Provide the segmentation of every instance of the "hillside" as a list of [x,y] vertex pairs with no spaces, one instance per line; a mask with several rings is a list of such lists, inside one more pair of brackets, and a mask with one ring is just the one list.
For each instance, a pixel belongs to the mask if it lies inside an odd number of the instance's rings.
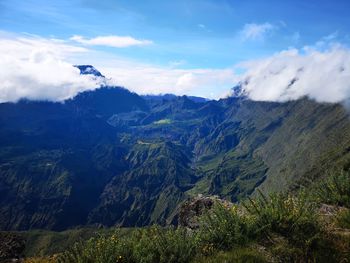
[[0,209],[1,215],[0,230],[24,230],[36,228],[60,230],[79,225],[95,224],[129,226],[142,226],[154,223],[165,224],[176,223],[176,208],[184,200],[199,193],[219,196],[234,202],[253,194],[258,189],[267,192],[291,190],[299,183],[307,185],[321,176],[325,170],[336,166],[350,168],[350,122],[347,111],[339,104],[320,104],[306,98],[284,103],[251,101],[242,97],[222,99],[218,101],[193,100],[185,96],[162,100],[157,97],[144,98],[121,88],[103,87],[94,91],[83,92],[63,103],[24,101],[0,104]]

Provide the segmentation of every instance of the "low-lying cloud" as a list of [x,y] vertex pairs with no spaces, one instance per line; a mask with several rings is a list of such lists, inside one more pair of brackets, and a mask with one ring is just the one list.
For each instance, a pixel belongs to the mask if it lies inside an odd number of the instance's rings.
[[184,69],[164,68],[146,65],[131,67],[120,67],[102,68],[103,72],[108,76],[113,78],[109,81],[111,84],[124,86],[133,91],[140,94],[161,94],[170,93],[178,95],[189,95],[202,96],[214,99],[224,96],[227,92],[237,80],[237,77],[233,69]]
[[80,71],[69,63],[62,59],[70,54],[83,53],[88,50],[77,47],[67,45],[61,41],[55,40],[50,40],[33,37],[10,38],[1,38],[0,41],[0,102],[15,102],[22,98],[41,100],[61,101],[71,97],[84,90],[94,89],[99,87],[101,80],[87,75],[80,75]]
[[347,100],[350,96],[350,49],[339,45],[333,45],[321,51],[314,48],[305,48],[302,50],[292,49],[283,51],[265,59],[242,63],[240,66],[246,69],[246,72],[240,79],[243,88],[251,99],[255,100],[272,101],[281,101],[294,100],[302,97],[307,96],[320,102],[339,102]]
[[[41,100],[61,101],[74,97],[77,93],[87,90],[92,90],[105,83],[122,86],[141,94],[173,93],[179,95],[187,94],[215,98],[224,97],[236,83],[240,83],[250,99],[264,101],[284,101],[293,100],[306,96],[321,102],[342,102],[350,99],[350,49],[344,46],[334,44],[330,45],[326,44],[327,40],[317,43],[313,48],[291,49],[277,53],[272,56],[258,60],[243,62],[230,68],[216,69],[207,68],[183,69],[175,66],[157,66],[123,59],[98,51],[94,51],[78,45],[73,45],[71,41],[44,38],[28,35],[13,35],[0,31],[0,102],[17,101],[22,98]],[[78,63],[95,65],[108,79],[106,80],[87,75],[81,75],[78,69],[71,65]]]
[[[0,102],[17,101],[22,98],[37,100],[61,101],[73,97],[80,92],[97,88],[102,84],[106,83],[110,85],[122,86],[141,94],[173,93],[179,95],[188,94],[216,98],[226,93],[237,80],[233,69],[179,69],[171,65],[164,67],[130,61],[106,54],[87,49],[83,47],[74,45],[69,41],[53,39],[48,39],[27,35],[18,36],[0,32]],[[108,79],[104,80],[87,75],[80,75],[79,70],[71,64],[94,64]]]

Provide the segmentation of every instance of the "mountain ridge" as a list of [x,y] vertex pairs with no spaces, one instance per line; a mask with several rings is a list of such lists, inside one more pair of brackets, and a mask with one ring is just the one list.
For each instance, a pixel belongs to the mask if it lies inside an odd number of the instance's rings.
[[0,104],[0,197],[0,212],[4,215],[0,221],[0,230],[24,230],[36,228],[60,230],[80,225],[95,224],[129,226],[140,226],[176,222],[176,209],[181,202],[198,194],[216,195],[234,202],[255,194],[257,188],[264,192],[292,190],[297,183],[320,179],[321,171],[337,166],[350,167],[350,123],[347,112],[341,105],[320,103],[305,98],[284,103],[252,101],[244,97],[231,97],[214,101],[195,101],[185,96],[162,100],[158,97],[145,98],[120,87],[102,87],[93,91],[86,91],[63,103],[26,101]]

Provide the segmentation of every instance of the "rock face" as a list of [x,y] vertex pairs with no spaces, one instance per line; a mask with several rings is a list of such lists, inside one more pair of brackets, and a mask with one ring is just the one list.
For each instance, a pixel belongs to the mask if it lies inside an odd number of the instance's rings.
[[179,209],[178,218],[178,224],[181,226],[186,227],[190,229],[197,229],[199,226],[199,218],[206,212],[213,208],[215,203],[220,203],[227,207],[232,206],[232,203],[225,200],[221,199],[216,196],[208,196],[198,195],[198,196],[188,200],[181,205]]
[[0,262],[16,262],[20,260],[23,257],[23,253],[25,248],[25,240],[21,235],[13,233],[5,232],[0,232]]

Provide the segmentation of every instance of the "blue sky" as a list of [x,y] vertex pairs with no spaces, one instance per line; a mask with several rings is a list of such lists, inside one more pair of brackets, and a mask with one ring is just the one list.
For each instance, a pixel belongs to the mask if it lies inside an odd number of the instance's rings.
[[[226,70],[243,61],[265,58],[283,50],[294,48],[300,49],[324,40],[336,42],[347,46],[350,40],[350,1],[346,0],[282,0],[252,0],[238,1],[210,0],[196,1],[192,0],[164,1],[60,0],[53,1],[40,0],[0,0],[0,30],[7,33],[12,33],[18,36],[30,34],[43,39],[59,39],[70,45],[88,48],[95,55],[78,56],[81,62],[101,65],[114,64],[107,57],[117,58],[125,61],[162,68]],[[129,37],[133,42],[118,46],[111,44],[126,39],[104,39],[99,42],[95,38],[107,36]],[[81,63],[76,59],[69,59],[75,63]]]

